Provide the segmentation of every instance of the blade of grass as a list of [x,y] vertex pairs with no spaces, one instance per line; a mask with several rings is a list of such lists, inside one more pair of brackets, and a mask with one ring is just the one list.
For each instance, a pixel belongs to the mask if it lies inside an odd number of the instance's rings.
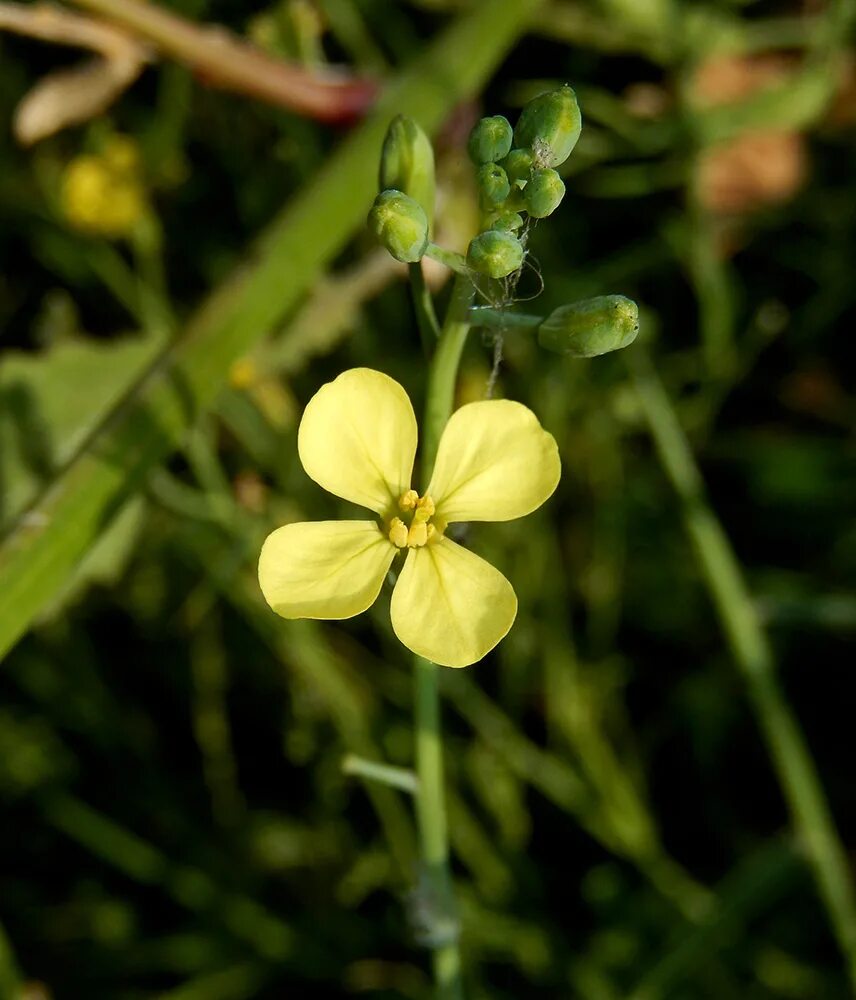
[[244,265],[207,299],[190,322],[185,334],[156,359],[123,402],[0,545],[0,656],[6,653],[37,617],[128,497],[140,487],[149,469],[173,449],[189,425],[211,405],[233,362],[282,319],[324,267],[360,226],[375,190],[377,158],[390,116],[406,112],[432,132],[457,101],[475,92],[528,22],[540,0],[522,0],[518,4],[480,5],[459,19],[385,91],[371,117],[347,139],[310,184],[284,210],[256,244]]
[[685,526],[692,542],[734,660],[740,670],[798,834],[845,960],[851,988],[856,992],[856,901],[846,853],[839,837],[810,750],[778,680],[772,648],[759,619],[740,566],[720,522],[706,500],[702,478],[677,415],[647,355],[637,348],[628,353],[637,394],[663,467],[681,503]]

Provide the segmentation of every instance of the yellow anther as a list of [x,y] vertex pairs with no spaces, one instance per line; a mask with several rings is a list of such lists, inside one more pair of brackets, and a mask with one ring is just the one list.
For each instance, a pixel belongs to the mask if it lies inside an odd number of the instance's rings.
[[428,542],[428,525],[423,522],[417,522],[415,519],[408,532],[407,541],[408,546],[413,547],[422,547]]
[[430,541],[435,534],[436,530],[434,525],[430,523],[426,524],[427,532],[427,541]]
[[403,548],[408,545],[409,535],[407,527],[400,518],[396,517],[391,520],[389,527],[388,538],[397,548]]
[[419,499],[416,506],[416,510],[414,514],[414,523],[423,523],[428,521],[435,513],[435,504],[430,496],[426,495]]
[[415,509],[419,501],[418,493],[414,489],[409,489],[399,498],[399,506],[402,511],[409,511]]

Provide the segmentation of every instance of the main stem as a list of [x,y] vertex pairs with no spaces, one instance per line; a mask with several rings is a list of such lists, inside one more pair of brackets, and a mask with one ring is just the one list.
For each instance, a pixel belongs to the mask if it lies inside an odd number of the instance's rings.
[[[459,942],[459,929],[449,865],[440,703],[437,665],[417,655],[414,660],[415,676],[414,722],[415,726],[415,768],[417,775],[416,809],[423,869],[420,893],[427,940],[433,951],[433,964],[437,1000],[463,1000]],[[453,408],[456,378],[461,355],[469,328],[469,311],[474,295],[470,279],[459,274],[456,278],[447,315],[430,364],[423,431],[422,460],[423,490],[430,478],[440,437]]]

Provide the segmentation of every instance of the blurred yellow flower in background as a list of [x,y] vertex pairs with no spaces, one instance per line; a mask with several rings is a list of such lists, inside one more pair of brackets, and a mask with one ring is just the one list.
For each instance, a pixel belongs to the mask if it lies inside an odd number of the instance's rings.
[[259,561],[259,582],[266,601],[276,613],[286,618],[346,619],[367,610],[375,600],[397,553],[407,553],[391,599],[391,621],[398,639],[415,653],[444,666],[465,667],[479,660],[507,634],[516,616],[517,602],[513,587],[497,569],[445,536],[447,525],[458,521],[507,521],[533,512],[555,491],[561,472],[556,442],[527,407],[509,400],[480,401],[464,405],[451,416],[442,435],[431,480],[422,496],[410,486],[417,446],[417,423],[408,395],[396,381],[377,371],[361,368],[347,371],[317,392],[306,407],[298,433],[298,453],[308,475],[329,492],[374,511],[379,519],[293,523],[276,529],[264,542]]
[[82,154],[74,158],[64,170],[61,181],[61,204],[63,215],[72,227],[92,235],[116,238],[128,236],[147,211],[146,193],[141,174],[139,152],[136,143],[127,136],[114,135],[106,143],[99,154]]

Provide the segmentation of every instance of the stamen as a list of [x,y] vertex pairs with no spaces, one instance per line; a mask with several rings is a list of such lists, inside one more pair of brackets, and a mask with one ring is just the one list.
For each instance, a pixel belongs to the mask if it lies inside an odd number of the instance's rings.
[[394,517],[390,520],[388,528],[388,538],[398,548],[410,547],[416,548],[425,546],[436,534],[437,530],[430,520],[434,515],[436,508],[433,500],[428,494],[420,498],[415,490],[410,489],[400,496],[398,503],[403,513],[414,511],[409,525],[399,517]]
[[397,548],[403,548],[407,546],[408,542],[408,528],[400,518],[394,517],[389,524],[388,538]]
[[402,511],[409,511],[415,509],[419,501],[418,493],[414,489],[409,489],[399,498],[399,506]]
[[428,537],[428,525],[423,522],[417,522],[414,518],[414,522],[411,525],[407,538],[407,544],[411,547],[422,547],[427,543]]
[[435,513],[435,504],[430,496],[426,495],[418,500],[413,523],[423,523],[428,521]]
[[413,524],[425,524],[430,518],[434,516],[434,501],[427,495],[419,498],[419,502],[416,505],[416,509],[413,514]]

